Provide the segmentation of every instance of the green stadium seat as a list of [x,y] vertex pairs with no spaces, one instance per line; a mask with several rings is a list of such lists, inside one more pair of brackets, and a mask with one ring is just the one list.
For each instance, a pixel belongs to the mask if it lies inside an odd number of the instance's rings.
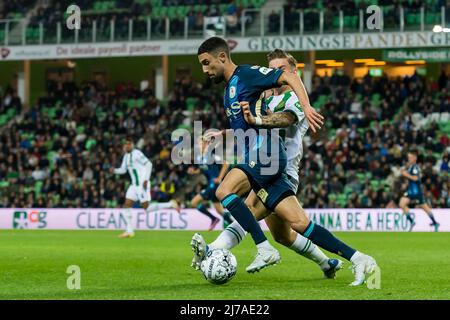
[[177,7],[176,8],[176,16],[180,18],[182,18],[186,15],[188,11],[185,10],[189,10],[189,7],[187,6],[179,6]]
[[351,194],[352,192],[353,194],[353,189],[350,187],[346,186],[344,189],[344,193],[347,195]]
[[161,7],[160,10],[160,17],[166,17],[168,13],[168,7]]
[[351,28],[356,28],[358,23],[358,16],[344,16],[344,27]]
[[324,8],[323,2],[321,1],[316,1],[316,9],[321,10],[325,9]]
[[195,105],[197,101],[197,99],[192,97],[190,97],[186,99],[187,110],[192,112],[194,109]]
[[356,175],[360,181],[365,181],[366,175],[363,173],[356,173]]
[[151,3],[152,7],[161,7],[162,5],[162,0],[151,0]]
[[173,6],[169,6],[167,10],[167,14],[168,18],[173,19],[177,17],[177,7]]
[[370,183],[372,188],[376,190],[378,189],[380,185],[380,181],[378,180],[371,180]]
[[412,25],[416,25],[420,24],[420,15],[418,14],[414,14],[410,13],[406,15],[406,24],[412,26]]
[[92,139],[88,139],[86,142],[85,147],[86,150],[90,150],[91,148],[97,144],[96,140]]
[[9,187],[10,184],[9,181],[3,180],[1,181],[0,182],[0,188],[5,188]]
[[259,9],[260,8],[264,5],[265,1],[266,0],[252,0],[251,3],[254,7]]
[[228,9],[228,6],[230,5],[226,4],[222,4],[220,5],[219,6],[219,10],[221,15],[225,15]]
[[19,173],[15,171],[11,171],[9,172],[8,172],[6,177],[8,180],[11,179],[17,179],[19,177]]
[[438,22],[439,22],[440,15],[435,13],[427,12],[425,15],[425,24],[429,25],[434,24]]
[[54,151],[49,151],[47,154],[47,159],[52,166],[53,162],[53,160],[54,156],[58,153]]
[[380,94],[376,93],[374,95],[373,93],[371,97],[370,100],[372,103],[379,103],[380,101]]
[[249,7],[250,5],[250,0],[242,0],[241,3],[242,6],[245,7]]
[[339,16],[333,16],[332,23],[332,27],[335,28],[339,28],[340,24],[340,21]]
[[127,108],[130,109],[134,108],[136,105],[136,100],[134,99],[128,99],[126,103],[127,104]]
[[84,133],[85,129],[85,127],[81,125],[80,125],[78,126],[77,126],[76,130],[77,134],[79,134]]
[[8,121],[8,119],[6,114],[2,115],[0,115],[0,126],[1,126],[5,125]]
[[347,200],[347,196],[344,194],[338,194],[337,197],[336,201],[339,206],[344,207],[346,206]]
[[161,8],[159,7],[154,7],[152,8],[151,17],[153,18],[157,18],[161,16],[162,15],[161,12]]
[[144,103],[144,99],[140,98],[136,100],[135,103],[137,108],[141,109],[144,105],[145,101]]
[[16,110],[13,108],[9,108],[6,113],[7,117],[10,119],[16,115]]

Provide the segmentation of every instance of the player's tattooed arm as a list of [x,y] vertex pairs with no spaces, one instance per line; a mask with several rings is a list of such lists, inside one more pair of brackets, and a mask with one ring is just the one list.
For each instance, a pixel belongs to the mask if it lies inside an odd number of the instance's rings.
[[261,116],[262,123],[262,127],[269,128],[283,128],[288,127],[295,123],[297,119],[295,115],[291,112],[285,111],[287,112],[282,112],[272,113],[266,116]]
[[245,101],[240,102],[240,103],[244,116],[245,121],[251,125],[255,125],[260,127],[269,128],[283,128],[288,127],[296,122],[297,118],[293,113],[288,111],[283,112],[271,113],[267,115],[255,118],[251,112],[250,113],[249,103]]

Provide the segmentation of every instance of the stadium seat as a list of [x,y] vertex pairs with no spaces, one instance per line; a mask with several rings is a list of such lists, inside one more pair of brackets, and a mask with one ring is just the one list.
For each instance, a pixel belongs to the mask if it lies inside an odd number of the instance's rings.
[[5,180],[1,180],[0,183],[0,188],[5,188],[9,187],[10,184],[9,181]]

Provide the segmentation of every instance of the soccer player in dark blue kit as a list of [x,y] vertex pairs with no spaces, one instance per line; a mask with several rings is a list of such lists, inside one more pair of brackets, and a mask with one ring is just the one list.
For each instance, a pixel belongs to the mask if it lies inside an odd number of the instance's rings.
[[[264,136],[256,131],[256,136],[250,141],[244,140],[244,164],[239,164],[228,173],[215,193],[217,197],[225,207],[246,231],[250,233],[258,249],[258,253],[248,270],[259,270],[265,267],[279,262],[280,258],[279,252],[268,242],[258,223],[240,196],[248,192],[252,187],[259,190],[262,186],[270,183],[275,180],[283,173],[286,166],[287,159],[284,146],[281,139],[276,139],[275,145],[271,143],[270,133]],[[307,100],[307,93],[298,76],[276,69],[245,65],[238,66],[231,62],[228,45],[222,38],[212,37],[202,43],[198,50],[198,58],[204,73],[216,83],[227,81],[224,99],[224,107],[232,129],[235,133],[239,129],[245,132],[255,129],[245,121],[240,105],[240,101],[248,101],[252,111],[256,116],[265,110],[256,104],[263,91],[284,84],[289,84],[301,102]],[[304,112],[313,132],[323,124],[323,117],[316,112],[309,104],[305,103]],[[267,164],[262,163],[260,155],[263,150],[271,161]],[[263,174],[264,169],[275,168],[270,174]],[[192,241],[194,250],[198,249],[194,237]]]
[[430,218],[432,223],[430,225],[434,227],[435,231],[437,232],[440,224],[435,220],[434,216],[430,207],[426,202],[423,193],[421,183],[421,178],[420,169],[417,163],[418,151],[413,149],[407,153],[408,161],[406,170],[402,170],[402,176],[408,179],[408,187],[407,191],[404,195],[400,200],[400,207],[410,223],[410,230],[411,232],[415,224],[414,218],[410,214],[408,205],[412,202],[416,204],[426,212]]
[[[310,221],[295,196],[284,171],[286,166],[286,155],[283,142],[279,135],[274,143],[272,137],[262,135],[257,131],[256,139],[250,142],[246,150],[244,163],[238,165],[228,173],[216,192],[217,197],[239,223],[244,230],[250,233],[257,247],[258,251],[254,261],[246,268],[247,272],[254,272],[278,262],[280,258],[278,251],[270,245],[248,207],[239,196],[253,189],[265,206],[283,217],[293,229],[324,249],[342,256],[353,263],[352,268],[356,279],[351,285],[360,285],[365,281],[365,276],[375,269],[376,263],[373,258],[353,249],[332,235],[328,230]],[[323,117],[311,107],[308,96],[301,80],[297,75],[278,69],[244,65],[237,66],[231,60],[227,44],[222,38],[214,37],[203,42],[198,51],[198,57],[204,72],[217,83],[226,81],[227,85],[225,89],[224,106],[232,128],[235,132],[239,130],[250,130],[264,126],[268,128],[277,128],[281,126],[275,124],[277,117],[276,113],[269,115],[263,113],[264,109],[257,102],[261,94],[264,90],[283,85],[289,85],[298,98],[310,128],[314,132],[323,125]],[[256,150],[260,151],[263,144],[271,153],[271,163],[275,162],[278,171],[263,174],[264,164],[258,160],[250,160],[247,156]],[[197,234],[193,238],[191,244],[197,260],[201,261],[207,252],[206,244],[201,236]],[[277,147],[274,152],[272,147]]]
[[215,195],[215,193],[220,183],[223,179],[228,170],[229,166],[224,159],[223,159],[218,155],[209,153],[207,144],[202,138],[198,140],[198,145],[200,153],[197,160],[197,166],[188,168],[188,174],[197,174],[201,173],[207,178],[207,187],[204,189],[191,200],[191,205],[196,208],[202,213],[212,220],[209,229],[212,231],[220,220],[220,219],[216,217],[209,211],[205,205],[205,201],[211,201],[219,214],[223,216],[224,220],[224,229],[227,225],[232,223],[231,215],[226,209],[225,211]]

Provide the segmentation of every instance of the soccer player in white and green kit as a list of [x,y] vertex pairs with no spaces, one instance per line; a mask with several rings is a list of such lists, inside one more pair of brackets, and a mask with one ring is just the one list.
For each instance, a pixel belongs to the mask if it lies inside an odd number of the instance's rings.
[[[302,110],[297,97],[288,85],[265,92],[263,99],[272,113],[279,113],[271,116],[277,122],[277,126],[284,127],[279,135],[284,136],[288,163],[285,171],[296,192],[299,184],[299,167],[303,152],[302,140],[309,127],[308,123]],[[255,192],[251,191],[245,202],[259,221],[264,218],[275,240],[299,254],[317,263],[327,278],[335,278],[336,271],[342,268],[342,261],[328,258],[317,246],[308,239],[291,229],[290,224],[276,215],[271,213],[256,196]],[[208,245],[209,250],[222,248],[231,249],[241,242],[246,233],[236,220],[223,231],[215,241]],[[268,55],[269,67],[282,69],[289,72],[297,72],[296,61],[291,55],[281,50],[276,49]],[[192,266],[198,270],[201,261],[201,257],[194,256]],[[201,236],[197,234],[193,239],[195,244],[203,241]]]
[[126,227],[126,231],[119,235],[120,238],[130,238],[135,236],[133,225],[132,210],[133,204],[139,200],[141,207],[145,209],[148,212],[164,209],[173,208],[179,211],[180,209],[179,203],[175,200],[162,203],[150,203],[151,198],[150,189],[150,178],[152,170],[152,163],[142,152],[134,147],[133,137],[127,137],[124,142],[123,147],[125,153],[120,168],[112,168],[111,171],[115,174],[121,175],[128,172],[131,179],[131,183],[127,189],[125,202],[124,206],[125,210]]

